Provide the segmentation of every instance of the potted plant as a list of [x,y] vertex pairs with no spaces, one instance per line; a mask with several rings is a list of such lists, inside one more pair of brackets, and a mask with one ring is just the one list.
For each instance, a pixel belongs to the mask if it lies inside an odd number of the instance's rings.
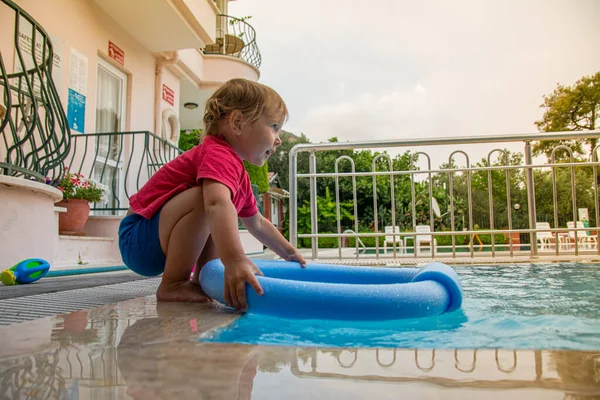
[[107,191],[105,186],[93,180],[86,178],[81,173],[73,173],[66,168],[65,176],[58,182],[58,189],[63,192],[63,200],[57,203],[56,206],[66,208],[66,212],[59,213],[59,233],[62,235],[68,235],[85,236],[83,229],[90,213],[90,202],[96,203],[103,201]]

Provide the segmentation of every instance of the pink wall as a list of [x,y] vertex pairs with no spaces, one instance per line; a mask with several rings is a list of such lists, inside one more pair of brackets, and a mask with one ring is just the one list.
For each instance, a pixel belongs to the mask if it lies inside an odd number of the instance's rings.
[[[156,60],[154,56],[133,38],[92,1],[59,0],[18,0],[17,4],[33,17],[47,32],[63,41],[62,83],[59,88],[63,105],[67,106],[67,98],[69,83],[69,66],[72,47],[88,58],[85,125],[85,132],[94,132],[95,120],[97,58],[102,57],[129,75],[129,100],[127,130],[154,130],[154,84]],[[0,44],[5,62],[12,68],[13,41],[12,30],[14,25],[12,21],[8,22],[9,29],[5,26],[5,14],[0,18]],[[126,52],[123,66],[108,57],[109,40]],[[0,8],[3,15],[6,7],[2,4]],[[7,28],[12,32],[6,36]],[[5,49],[10,49],[10,53],[5,53]]]

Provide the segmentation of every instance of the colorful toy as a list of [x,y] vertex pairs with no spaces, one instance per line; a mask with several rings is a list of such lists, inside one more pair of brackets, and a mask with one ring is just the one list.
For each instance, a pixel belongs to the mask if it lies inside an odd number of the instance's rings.
[[40,279],[46,275],[50,268],[50,264],[46,261],[41,259],[34,258],[30,259],[27,259],[18,263],[11,268],[3,270],[0,274],[0,279],[4,285],[10,285],[31,283]]

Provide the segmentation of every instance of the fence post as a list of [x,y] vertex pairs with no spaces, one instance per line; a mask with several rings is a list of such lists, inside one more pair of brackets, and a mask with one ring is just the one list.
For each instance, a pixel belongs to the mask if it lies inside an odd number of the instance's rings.
[[297,195],[297,154],[294,147],[289,153],[289,187],[290,191],[289,204],[289,226],[290,244],[296,248],[298,247],[297,238]]
[[[528,203],[529,225],[530,229],[535,229],[536,225],[536,207],[535,203],[534,180],[532,165],[533,165],[531,145],[530,141],[525,141],[525,160],[527,167],[526,181],[527,189]],[[535,231],[531,231],[530,234],[530,257],[537,257],[537,235]]]
[[[317,194],[316,177],[312,176],[310,178],[310,182],[311,224],[311,233],[314,235],[318,233],[317,201]],[[314,151],[311,150],[309,160],[309,170],[310,174],[316,174],[316,157]],[[316,259],[318,255],[318,237],[312,237],[312,258]]]

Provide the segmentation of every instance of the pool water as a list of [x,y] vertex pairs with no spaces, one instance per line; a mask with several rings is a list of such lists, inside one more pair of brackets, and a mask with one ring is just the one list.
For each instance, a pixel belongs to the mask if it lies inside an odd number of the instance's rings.
[[251,344],[332,347],[436,348],[486,348],[600,350],[600,264],[563,264],[454,267],[461,278],[464,294],[463,306],[461,310],[435,317],[404,320],[369,322],[318,320],[298,320],[247,314],[228,326],[213,332],[199,340],[211,342],[230,342]]

